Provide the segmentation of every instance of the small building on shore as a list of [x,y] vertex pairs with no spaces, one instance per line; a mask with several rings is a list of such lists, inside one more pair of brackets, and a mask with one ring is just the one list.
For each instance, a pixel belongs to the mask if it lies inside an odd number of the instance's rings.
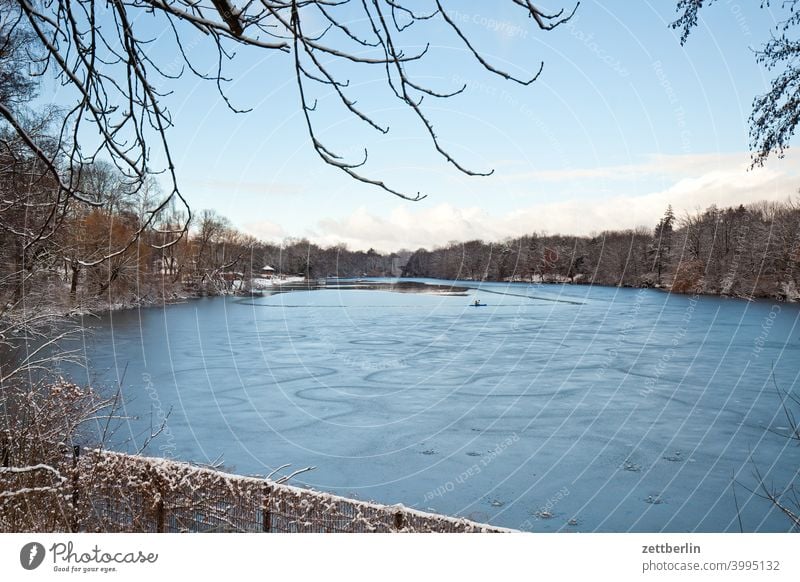
[[274,279],[276,275],[276,271],[271,265],[266,265],[261,269],[260,278],[270,280]]

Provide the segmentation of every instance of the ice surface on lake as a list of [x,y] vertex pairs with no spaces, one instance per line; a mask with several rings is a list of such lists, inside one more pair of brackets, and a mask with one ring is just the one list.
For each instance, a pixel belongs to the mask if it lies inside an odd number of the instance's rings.
[[[659,291],[550,285],[478,284],[464,296],[348,289],[297,291],[261,297],[204,299],[158,309],[112,313],[100,319],[86,338],[88,354],[100,381],[111,384],[123,378],[126,413],[137,416],[119,437],[141,438],[171,406],[168,429],[148,452],[206,463],[222,455],[227,467],[244,474],[265,474],[283,463],[319,468],[300,477],[299,484],[346,495],[454,514],[509,527],[540,531],[739,531],[731,487],[732,477],[753,488],[753,462],[778,488],[789,483],[800,465],[800,449],[766,428],[781,432],[787,425],[771,375],[772,366],[780,389],[799,391],[800,333],[798,306],[707,297],[671,296]],[[741,486],[736,489],[745,530],[786,531],[789,521]],[[479,309],[469,306],[476,297],[489,306]]]

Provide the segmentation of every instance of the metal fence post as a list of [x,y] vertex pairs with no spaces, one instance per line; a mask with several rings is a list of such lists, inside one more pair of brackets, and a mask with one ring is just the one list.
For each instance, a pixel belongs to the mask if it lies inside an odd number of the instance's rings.
[[394,515],[394,530],[400,531],[404,528],[405,516],[404,512],[397,510]]
[[72,452],[72,476],[71,480],[72,492],[71,501],[73,513],[72,518],[72,531],[75,532],[79,531],[80,522],[78,506],[79,494],[78,463],[81,452],[81,448],[80,445],[74,445]]
[[0,461],[3,467],[9,467],[10,445],[8,441],[6,431],[0,431]]
[[166,518],[165,513],[165,503],[164,505],[163,495],[161,495],[158,502],[156,504],[156,533],[165,533],[165,524]]
[[264,498],[262,504],[262,531],[265,533],[271,533],[271,522],[272,518],[271,509],[271,488],[268,484],[264,490]]

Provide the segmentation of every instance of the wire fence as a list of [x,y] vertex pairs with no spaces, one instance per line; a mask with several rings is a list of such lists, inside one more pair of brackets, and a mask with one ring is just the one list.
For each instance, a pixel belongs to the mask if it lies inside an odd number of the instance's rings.
[[60,456],[57,463],[16,465],[9,461],[16,455],[6,449],[0,451],[4,467],[0,467],[0,531],[158,532],[373,532],[378,533],[401,532],[507,532],[511,530],[462,519],[418,511],[399,505],[390,506],[356,500],[254,477],[245,477],[171,460],[130,455],[102,450],[80,450],[76,448]]

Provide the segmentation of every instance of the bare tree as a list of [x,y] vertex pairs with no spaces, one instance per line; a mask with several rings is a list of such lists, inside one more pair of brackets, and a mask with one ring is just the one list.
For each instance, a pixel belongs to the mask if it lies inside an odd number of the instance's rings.
[[[782,158],[800,121],[800,104],[797,96],[800,89],[800,40],[789,35],[800,25],[800,14],[798,0],[781,0],[777,2],[762,0],[761,9],[777,5],[786,15],[776,26],[771,39],[755,52],[756,60],[770,71],[778,71],[777,75],[771,82],[770,90],[754,99],[750,122],[750,136],[753,166],[761,166],[772,153]],[[676,7],[680,17],[670,25],[680,31],[681,45],[686,43],[693,28],[697,26],[700,11],[717,0],[679,0]]]
[[[186,220],[157,246],[171,245],[188,229],[190,215],[178,183],[167,134],[173,118],[163,102],[172,81],[187,72],[212,83],[232,110],[239,111],[225,93],[225,65],[234,58],[237,47],[284,54],[295,80],[312,147],[323,161],[354,178],[406,199],[419,200],[424,194],[408,195],[365,173],[367,150],[360,159],[348,160],[316,134],[313,116],[317,103],[311,94],[313,84],[333,91],[346,112],[382,134],[389,129],[357,104],[357,97],[342,69],[353,65],[375,71],[384,79],[388,93],[413,112],[436,151],[459,170],[472,176],[492,173],[468,169],[444,148],[425,109],[424,99],[447,99],[464,91],[465,86],[438,89],[426,85],[409,72],[409,65],[427,58],[431,42],[419,49],[408,48],[419,43],[419,35],[406,44],[404,33],[413,26],[418,29],[434,18],[443,20],[454,36],[484,69],[505,79],[527,85],[538,79],[544,64],[538,63],[533,74],[523,79],[501,69],[482,53],[441,0],[431,0],[424,6],[399,0],[250,0],[237,7],[225,0],[1,0],[0,42],[14,50],[0,50],[0,76],[14,90],[0,90],[0,116],[21,138],[57,181],[60,195],[92,206],[101,204],[83,190],[81,176],[96,160],[105,159],[116,165],[127,178],[129,191],[138,191],[153,172],[165,172],[169,185],[159,203],[152,206],[127,243],[129,247],[145,230],[162,224],[157,215],[176,200],[186,208]],[[20,121],[23,109],[17,97],[20,91],[29,90],[34,79],[53,72],[65,87],[72,89],[76,100],[65,110],[57,136],[59,159],[41,148]],[[549,31],[570,19],[576,9],[548,14],[528,0],[509,0],[542,31]],[[155,32],[167,31],[182,66],[159,61],[149,49]],[[186,42],[189,33],[200,31],[203,43],[216,55],[213,63],[192,61]],[[15,66],[20,58],[35,64],[29,75],[19,74],[27,68]],[[424,30],[421,38],[431,38],[431,30]],[[153,159],[164,159],[163,166],[156,166]],[[93,132],[97,140],[82,139]],[[91,264],[106,257],[83,261]],[[124,253],[124,246],[110,253]]]

